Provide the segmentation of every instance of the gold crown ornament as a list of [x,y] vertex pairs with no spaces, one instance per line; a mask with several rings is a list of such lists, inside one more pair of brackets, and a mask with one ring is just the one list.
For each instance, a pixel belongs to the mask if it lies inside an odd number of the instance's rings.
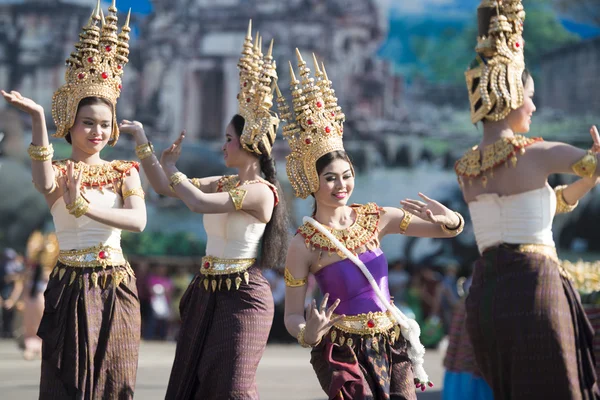
[[75,50],[66,61],[67,68],[65,75],[66,83],[55,92],[52,101],[52,115],[56,125],[55,137],[65,137],[74,123],[79,103],[83,99],[89,97],[97,97],[105,99],[112,104],[113,119],[111,136],[109,141],[109,145],[114,145],[120,136],[116,116],[116,103],[122,88],[122,78],[124,67],[128,63],[129,47],[129,29],[130,10],[121,32],[117,35],[117,9],[114,0],[108,10],[108,14],[105,18],[100,6],[99,0],[91,16],[79,35],[80,40],[75,45]]
[[240,91],[237,96],[239,105],[238,112],[245,120],[244,127],[240,140],[244,149],[260,155],[259,144],[262,143],[264,151],[268,157],[271,152],[279,123],[279,119],[275,113],[270,110],[273,105],[273,95],[277,80],[276,65],[272,55],[273,45],[272,39],[267,54],[263,56],[262,49],[262,40],[257,33],[255,42],[252,41],[252,24],[250,20],[247,34],[244,41],[242,55],[238,63],[240,74]]
[[287,123],[283,128],[283,135],[290,147],[291,152],[286,158],[286,170],[296,196],[304,199],[319,189],[319,179],[316,167],[317,160],[324,155],[336,151],[344,151],[343,142],[343,124],[345,117],[337,103],[335,92],[332,88],[332,83],[328,78],[323,63],[320,67],[313,53],[315,73],[314,78],[302,57],[300,51],[296,49],[299,70],[301,81],[297,80],[290,61],[290,73],[291,77],[290,86],[292,97],[293,113],[290,109],[278,88],[278,108],[281,119]]
[[503,119],[509,114],[511,110],[519,108],[524,102],[524,90],[522,80],[522,75],[525,68],[523,30],[523,22],[525,18],[525,13],[521,0],[483,0],[478,8],[479,35],[477,39],[477,45],[475,49],[477,53],[476,65],[468,70],[465,74],[471,107],[471,119],[474,124],[482,120],[498,121]]

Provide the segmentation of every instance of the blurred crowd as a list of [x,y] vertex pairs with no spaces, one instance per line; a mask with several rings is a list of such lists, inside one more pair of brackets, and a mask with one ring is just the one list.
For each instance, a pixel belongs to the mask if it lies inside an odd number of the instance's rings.
[[[0,264],[0,276],[1,336],[5,338],[16,338],[27,359],[38,358],[41,351],[41,343],[36,333],[44,308],[43,294],[55,261],[52,251],[46,251],[47,257],[43,257],[43,251],[33,249],[30,243],[27,253],[32,255],[21,255],[11,248],[3,249]],[[459,278],[460,265],[449,262],[443,266],[408,265],[401,260],[390,262],[389,289],[394,302],[408,315],[416,319],[422,325],[422,341],[426,347],[435,347],[449,331],[453,309],[464,294],[469,282],[464,278]],[[137,259],[130,263],[136,274],[143,323],[141,336],[147,340],[176,340],[180,326],[179,302],[200,265],[189,263],[182,265],[156,262],[151,259]],[[271,285],[275,306],[275,315],[269,341],[281,343],[296,341],[287,332],[284,325],[284,310],[285,284],[282,269],[264,270],[264,275]],[[306,306],[315,298],[319,300],[323,297],[311,275],[306,298]],[[48,246],[48,238],[42,238],[38,247]]]

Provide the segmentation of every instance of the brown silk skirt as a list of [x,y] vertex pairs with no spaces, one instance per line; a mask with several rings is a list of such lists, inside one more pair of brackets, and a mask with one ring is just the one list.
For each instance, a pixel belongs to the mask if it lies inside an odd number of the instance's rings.
[[[37,335],[43,340],[40,394],[39,399],[133,399],[136,378],[141,326],[138,296],[134,276],[129,265],[101,268],[72,268],[58,262],[44,294],[45,308]],[[97,285],[91,276],[94,271],[98,274]]]
[[596,384],[595,363],[592,344],[594,334],[577,294],[570,282],[559,273],[559,266],[553,258],[538,253],[520,253],[509,245],[503,245],[485,252],[476,265],[473,276],[473,283],[466,301],[467,319],[467,328],[473,347],[477,364],[484,378],[492,388],[495,400],[544,399],[599,399],[600,395]]
[[[378,400],[389,399],[393,400],[416,399],[416,393],[412,366],[407,354],[408,343],[401,337],[392,344],[388,333],[372,336],[351,335],[332,328],[328,334],[324,336],[320,344],[311,351],[311,363],[322,388],[330,399],[340,400],[361,399]],[[347,342],[348,338],[352,338],[352,345],[348,346]],[[344,343],[340,344],[341,335],[345,338]],[[332,343],[332,334],[335,330],[335,339]],[[374,339],[378,343],[373,346]]]
[[228,291],[224,283],[219,290],[205,289],[202,276],[197,274],[181,299],[180,306],[182,324],[166,396],[167,400],[259,399],[255,378],[258,364],[264,352],[273,319],[274,311],[273,297],[268,283],[257,267],[251,267],[249,271],[249,283],[242,282],[238,290],[233,287]]

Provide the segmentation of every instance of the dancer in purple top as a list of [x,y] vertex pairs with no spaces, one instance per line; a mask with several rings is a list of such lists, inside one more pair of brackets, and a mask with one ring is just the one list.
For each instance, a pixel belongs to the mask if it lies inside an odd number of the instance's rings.
[[[420,193],[422,201],[408,200],[401,202],[405,209],[380,207],[373,203],[347,206],[354,187],[354,169],[344,150],[342,140],[344,115],[338,106],[324,68],[316,62],[314,79],[298,51],[298,64],[302,81],[298,81],[291,69],[291,85],[294,116],[279,92],[278,102],[281,116],[287,123],[283,132],[292,150],[287,159],[287,172],[297,197],[305,198],[311,195],[315,198],[314,220],[325,226],[321,232],[315,223],[306,221],[298,230],[289,247],[285,273],[286,289],[285,322],[287,330],[305,347],[312,347],[311,362],[323,389],[330,399],[416,399],[414,377],[420,378],[416,386],[424,389],[428,379],[422,367],[422,347],[418,341],[418,324],[398,318],[398,311],[389,304],[388,263],[379,243],[384,235],[395,233],[426,237],[453,237],[460,233],[464,224],[462,216]],[[308,274],[313,273],[325,298],[319,308],[314,301],[305,318],[304,302]],[[372,277],[371,281],[363,273],[355,263],[362,263]]]

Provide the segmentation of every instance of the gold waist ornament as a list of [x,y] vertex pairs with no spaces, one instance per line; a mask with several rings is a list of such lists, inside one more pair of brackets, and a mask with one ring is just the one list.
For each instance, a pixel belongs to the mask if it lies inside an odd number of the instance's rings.
[[[209,291],[209,285],[213,292],[218,289],[221,290],[224,281],[228,291],[231,287],[235,282],[235,289],[238,290],[243,279],[247,285],[249,282],[249,273],[247,270],[256,263],[256,258],[240,259],[227,259],[210,256],[206,256],[202,258],[202,265],[199,272],[203,276],[201,280],[205,290]],[[234,279],[229,275],[237,275]]]
[[[347,316],[335,324],[329,332],[331,343],[353,347],[356,339],[348,335],[359,335],[365,340],[371,340],[371,346],[379,353],[379,342],[387,340],[392,346],[400,336],[400,327],[396,324],[390,312],[372,312],[351,316]],[[384,335],[387,339],[380,336]]]

